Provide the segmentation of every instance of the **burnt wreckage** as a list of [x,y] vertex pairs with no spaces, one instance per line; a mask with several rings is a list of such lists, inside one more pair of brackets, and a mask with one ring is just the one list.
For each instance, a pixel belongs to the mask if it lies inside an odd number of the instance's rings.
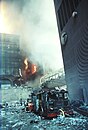
[[31,94],[31,101],[32,99],[31,103],[28,103],[28,110],[30,110],[37,114],[46,118],[51,118],[56,117],[61,114],[64,116],[71,115],[73,115],[73,112],[70,106],[70,104],[67,94],[68,96],[68,92],[64,90],[58,91],[60,90],[57,90],[54,88],[43,87],[43,89],[42,87],[39,91],[38,89]]

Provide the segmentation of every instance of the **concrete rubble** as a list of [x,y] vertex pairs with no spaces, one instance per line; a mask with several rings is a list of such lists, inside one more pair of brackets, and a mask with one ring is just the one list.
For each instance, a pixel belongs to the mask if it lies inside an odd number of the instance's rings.
[[15,103],[14,106],[9,105],[1,109],[0,108],[1,112],[0,121],[1,126],[1,130],[78,130],[76,129],[81,130],[87,130],[88,126],[88,118],[81,115],[75,112],[75,113],[74,117],[64,117],[60,115],[56,118],[51,119],[53,120],[48,120],[34,114],[35,113],[23,111],[22,107],[24,107],[20,105],[20,102],[17,107]]
[[88,130],[88,117],[83,116],[76,112],[75,113],[73,117],[65,117],[61,115],[60,115],[56,118],[50,119],[52,120],[46,119],[45,119],[42,117],[35,114],[34,113],[25,111],[25,107],[24,102],[21,106],[20,100],[15,100],[15,96],[13,101],[6,102],[6,98],[5,96],[5,102],[3,97],[3,101],[4,103],[0,104],[0,130]]

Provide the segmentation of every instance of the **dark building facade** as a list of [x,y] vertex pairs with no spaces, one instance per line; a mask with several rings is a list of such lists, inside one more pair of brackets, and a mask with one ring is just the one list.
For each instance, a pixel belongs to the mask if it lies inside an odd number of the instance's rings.
[[88,0],[54,0],[56,14],[57,22],[59,33],[61,44],[63,59],[65,72],[66,74],[66,80],[68,88],[69,96],[71,101],[74,100],[83,100],[87,105],[88,103]]
[[19,40],[19,36],[14,35],[10,34],[0,34],[0,77],[8,77],[12,75],[12,76],[16,76],[19,75],[19,70],[21,67],[21,61],[22,63],[21,59],[20,50]]

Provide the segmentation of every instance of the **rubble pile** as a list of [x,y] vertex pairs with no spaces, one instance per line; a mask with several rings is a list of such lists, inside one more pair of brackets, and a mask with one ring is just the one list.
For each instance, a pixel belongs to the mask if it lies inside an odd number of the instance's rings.
[[60,115],[56,118],[54,118],[51,120],[44,119],[43,117],[35,115],[35,114],[31,112],[27,112],[22,108],[24,108],[24,104],[22,107],[19,101],[18,105],[15,101],[14,104],[10,103],[7,103],[9,104],[4,106],[6,107],[1,108],[0,111],[1,112],[0,117],[0,124],[1,130],[78,130],[76,129],[81,130],[87,130],[88,126],[88,118],[81,115],[76,112],[75,113],[74,117],[65,117],[61,115]]
[[28,91],[28,88],[23,88],[19,87],[21,88],[9,88],[0,90],[1,92],[2,90],[2,102],[0,102],[0,129],[3,130],[78,130],[88,130],[88,117],[83,116],[77,113],[78,112],[73,112],[75,113],[72,118],[71,116],[67,117],[60,115],[57,116],[57,118],[50,119],[50,120],[43,117],[37,115],[29,111],[26,111],[26,107],[25,107],[27,96],[31,91]]

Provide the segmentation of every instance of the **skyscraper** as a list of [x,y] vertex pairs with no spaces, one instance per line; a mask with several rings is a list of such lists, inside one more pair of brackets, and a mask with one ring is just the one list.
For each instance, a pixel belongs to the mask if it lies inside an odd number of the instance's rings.
[[19,36],[14,35],[10,34],[0,34],[0,77],[7,77],[13,75],[11,76],[15,76],[19,75],[19,70],[21,67],[21,60],[20,49],[19,40]]
[[83,100],[87,105],[88,103],[88,1],[86,0],[54,0],[56,14],[57,22],[59,33],[61,44],[63,59],[65,72],[69,95],[71,101],[74,100]]

